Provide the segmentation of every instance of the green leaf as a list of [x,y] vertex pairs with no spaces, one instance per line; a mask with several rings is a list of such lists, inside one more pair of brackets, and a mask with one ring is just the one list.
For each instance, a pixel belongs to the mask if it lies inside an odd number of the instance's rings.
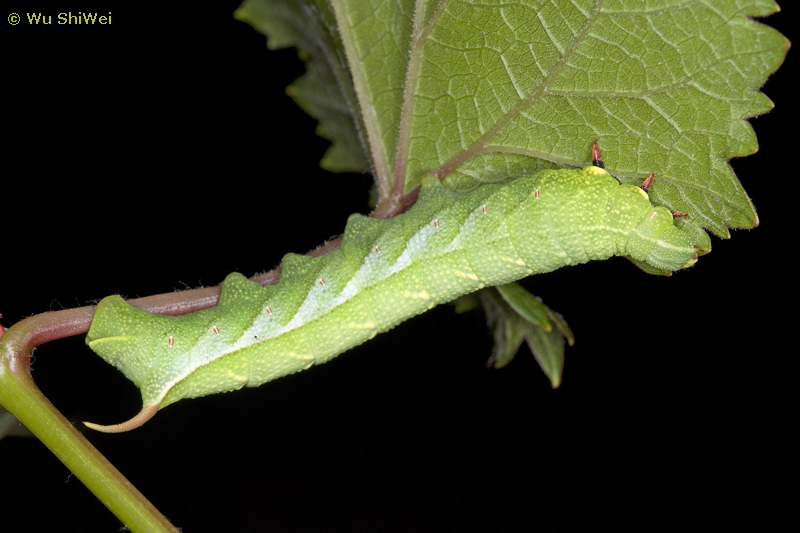
[[317,133],[333,143],[321,161],[321,167],[334,172],[362,172],[368,170],[369,164],[359,136],[357,123],[360,118],[351,78],[347,68],[333,13],[328,2],[323,1],[271,0],[247,0],[234,12],[234,17],[247,23],[263,34],[268,35],[268,48],[275,49],[296,46],[300,51],[301,57],[306,60],[307,73],[287,88],[287,92],[306,113],[320,121]]
[[458,314],[464,313],[476,309],[480,305],[480,301],[476,293],[470,293],[465,295],[461,296],[452,302],[455,308],[454,310]]
[[553,388],[557,388],[561,381],[564,363],[564,338],[573,346],[574,336],[561,315],[552,311],[537,298],[515,283],[482,290],[478,293],[487,315],[487,321],[494,334],[495,345],[492,355],[487,364],[501,369],[513,360],[523,340],[526,340],[537,362],[550,381]]
[[547,331],[552,331],[552,326],[548,318],[547,307],[540,300],[529,293],[517,283],[510,283],[510,284],[498,286],[496,288],[501,296],[511,307],[518,314],[532,323]]
[[680,0],[654,2],[626,1],[565,0],[544,3],[448,2],[432,16],[429,34],[419,38],[411,53],[420,55],[409,138],[407,187],[415,185],[422,172],[432,171],[461,185],[533,172],[548,162],[561,166],[584,165],[589,159],[589,142],[598,138],[611,173],[626,182],[641,183],[651,171],[658,174],[651,194],[656,201],[688,213],[697,234],[701,225],[727,237],[727,227],[753,227],[758,221],[752,205],[725,159],[757,150],[755,135],[742,118],[767,112],[773,104],[756,90],[783,60],[788,43],[780,34],[745,17],[775,11],[774,1],[723,1],[687,2]]
[[[757,90],[784,59],[789,42],[777,32],[748,18],[767,15],[779,9],[773,0],[531,0],[516,2],[445,0],[393,1],[331,0],[340,39],[329,39],[346,54],[352,86],[342,91],[357,98],[361,127],[382,200],[396,185],[409,192],[426,172],[434,173],[456,189],[472,188],[486,181],[499,181],[530,174],[543,168],[585,166],[589,161],[590,142],[599,140],[609,171],[624,182],[641,183],[652,171],[658,174],[650,195],[657,202],[690,214],[683,222],[704,251],[711,248],[702,226],[725,238],[729,227],[754,227],[759,222],[753,206],[726,160],[757,151],[756,138],[745,119],[771,110],[772,102]],[[295,43],[312,48],[296,34],[315,35],[310,20],[321,20],[328,34],[333,26],[325,3],[301,4],[285,8],[292,16],[249,18],[256,27],[272,35],[271,46]],[[252,12],[252,5],[291,6],[295,3],[248,0],[239,12]],[[323,119],[323,130],[334,133],[339,122]]]

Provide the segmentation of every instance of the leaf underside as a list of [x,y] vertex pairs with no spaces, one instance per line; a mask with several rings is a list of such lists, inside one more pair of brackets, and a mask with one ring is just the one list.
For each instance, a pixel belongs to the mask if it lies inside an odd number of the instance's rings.
[[591,142],[598,139],[610,174],[625,182],[640,184],[653,171],[657,175],[650,194],[654,202],[690,214],[681,222],[705,251],[711,246],[703,227],[722,237],[729,237],[728,227],[753,228],[758,222],[756,211],[726,160],[757,151],[756,137],[745,119],[769,111],[773,105],[757,88],[781,65],[789,42],[775,30],[749,19],[778,11],[773,0],[531,0],[506,3],[492,1],[332,0],[246,0],[235,15],[269,36],[270,47],[297,45],[309,60],[309,72],[289,89],[302,107],[320,120],[320,133],[335,141],[324,162],[332,170],[362,170],[371,166],[382,199],[391,194],[397,180],[406,192],[417,186],[424,172],[436,173],[453,189],[468,190],[484,182],[505,181],[546,168],[586,166]]

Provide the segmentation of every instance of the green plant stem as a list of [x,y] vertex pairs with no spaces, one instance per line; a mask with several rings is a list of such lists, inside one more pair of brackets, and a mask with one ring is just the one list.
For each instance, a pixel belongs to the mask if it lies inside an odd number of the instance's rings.
[[[30,356],[35,347],[49,341],[83,333],[88,330],[94,311],[93,306],[36,315],[24,320],[5,331],[0,331],[0,406],[15,416],[70,469],[93,494],[132,531],[147,533],[176,532],[176,528],[66,419],[38,389],[30,373]],[[201,289],[165,294],[133,300],[131,304],[148,311],[169,314],[183,314],[216,305],[219,294],[218,286]]]
[[[67,420],[37,388],[29,372],[29,365],[31,349],[28,345],[31,338],[35,336],[36,323],[33,317],[16,325],[5,332],[0,339],[0,404],[15,416],[61,460],[107,508],[134,532],[174,532],[178,530]],[[62,312],[61,323],[68,329],[87,327],[92,314],[85,308]],[[48,317],[44,322],[51,322]]]

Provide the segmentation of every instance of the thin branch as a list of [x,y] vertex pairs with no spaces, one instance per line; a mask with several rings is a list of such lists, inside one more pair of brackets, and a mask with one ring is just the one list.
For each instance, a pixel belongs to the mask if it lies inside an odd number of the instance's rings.
[[66,465],[99,500],[133,531],[138,532],[169,533],[179,531],[85,438],[74,427],[37,388],[30,373],[30,361],[32,349],[36,342],[41,343],[53,338],[59,338],[87,330],[94,308],[85,307],[77,309],[42,314],[22,321],[5,331],[0,339],[0,403],[21,422]]

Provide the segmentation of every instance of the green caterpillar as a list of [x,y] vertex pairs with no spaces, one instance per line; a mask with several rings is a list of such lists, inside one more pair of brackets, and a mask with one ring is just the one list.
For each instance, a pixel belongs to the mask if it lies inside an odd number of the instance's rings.
[[673,225],[673,213],[664,207],[654,207],[642,188],[619,183],[603,169],[596,154],[595,165],[578,170],[546,170],[504,185],[486,184],[467,194],[452,193],[431,175],[424,178],[417,203],[407,213],[384,221],[356,214],[349,217],[339,250],[318,258],[292,254],[285,255],[279,284],[264,287],[235,272],[225,278],[218,306],[182,316],[155,315],[132,307],[117,295],[100,301],[86,339],[90,347],[140,387],[144,405],[141,413],[126,423],[110,426],[86,425],[105,432],[127,431],[144,423],[160,408],[180,400],[261,384],[324,362],[421,312],[487,286],[506,284],[529,275],[612,256],[627,256],[648,272],[667,273],[692,265],[698,256],[689,236]]

